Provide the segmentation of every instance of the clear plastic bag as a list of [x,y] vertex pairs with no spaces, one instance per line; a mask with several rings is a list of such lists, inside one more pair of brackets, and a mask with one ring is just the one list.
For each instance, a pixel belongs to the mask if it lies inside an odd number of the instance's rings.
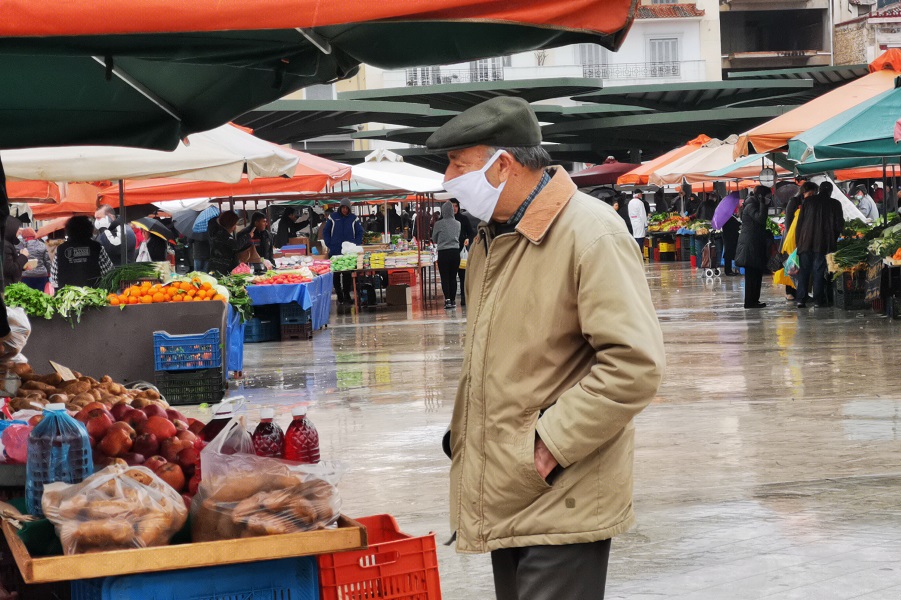
[[185,524],[188,512],[183,499],[175,490],[145,467],[112,465],[77,484],[54,483],[45,485],[42,502],[43,514],[54,524],[66,555],[166,545]]
[[784,266],[785,274],[792,278],[797,277],[800,273],[800,264],[797,250],[794,250],[785,261]]
[[0,362],[27,363],[27,358],[20,353],[24,349],[31,332],[30,322],[24,309],[19,307],[6,307],[7,319],[12,332],[0,339]]
[[240,420],[233,419],[201,453],[202,479],[191,506],[193,541],[197,542],[302,532],[330,526],[338,520],[341,503],[335,486],[340,476],[338,468],[334,464],[322,463],[315,465],[301,464],[280,459],[255,456],[252,439]]

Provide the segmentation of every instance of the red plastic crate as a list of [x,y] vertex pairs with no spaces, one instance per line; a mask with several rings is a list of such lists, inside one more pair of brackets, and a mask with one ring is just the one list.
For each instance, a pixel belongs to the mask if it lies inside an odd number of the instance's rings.
[[416,284],[416,270],[411,268],[412,269],[396,270],[391,270],[388,274],[389,285],[407,285],[414,288]]
[[369,548],[364,550],[323,555],[319,557],[321,600],[440,600],[441,596],[435,537],[434,533],[421,537],[412,537],[400,532],[396,521],[391,515],[377,515],[358,519],[367,529]]

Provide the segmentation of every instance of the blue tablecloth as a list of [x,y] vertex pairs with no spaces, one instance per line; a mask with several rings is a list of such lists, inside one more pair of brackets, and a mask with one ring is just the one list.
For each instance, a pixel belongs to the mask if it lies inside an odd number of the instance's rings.
[[226,339],[226,355],[227,375],[233,371],[243,371],[243,359],[245,324],[241,321],[240,316],[230,303],[228,306]]

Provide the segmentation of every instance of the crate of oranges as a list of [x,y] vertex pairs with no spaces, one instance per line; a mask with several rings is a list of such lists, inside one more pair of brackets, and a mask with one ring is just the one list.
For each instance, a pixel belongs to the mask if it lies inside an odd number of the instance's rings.
[[174,281],[167,284],[154,283],[146,281],[128,287],[118,294],[111,294],[106,298],[111,306],[124,306],[128,305],[179,302],[216,301],[227,302],[227,298],[216,290],[212,284],[196,279],[190,280]]

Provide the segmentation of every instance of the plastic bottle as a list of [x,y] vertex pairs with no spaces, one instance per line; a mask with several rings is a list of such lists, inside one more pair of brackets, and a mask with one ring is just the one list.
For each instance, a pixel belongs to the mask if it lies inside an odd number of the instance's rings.
[[319,436],[317,430],[306,415],[308,409],[301,407],[292,411],[293,420],[286,432],[284,458],[292,461],[309,464],[318,463],[320,459],[319,446]]
[[45,484],[55,482],[78,483],[94,472],[89,438],[86,429],[77,421],[67,414],[64,403],[47,404],[43,411],[44,418],[32,431],[28,440],[28,453],[26,471],[26,504],[28,512],[35,516],[43,516],[41,502]]
[[201,439],[207,443],[211,442],[225,427],[234,416],[234,405],[230,402],[217,405],[214,411],[214,416],[203,428],[200,432]]
[[275,415],[275,410],[270,408],[261,409],[261,421],[257,426],[252,436],[255,453],[259,456],[282,458],[284,454],[284,448],[285,436],[283,432],[277,424],[273,422]]

